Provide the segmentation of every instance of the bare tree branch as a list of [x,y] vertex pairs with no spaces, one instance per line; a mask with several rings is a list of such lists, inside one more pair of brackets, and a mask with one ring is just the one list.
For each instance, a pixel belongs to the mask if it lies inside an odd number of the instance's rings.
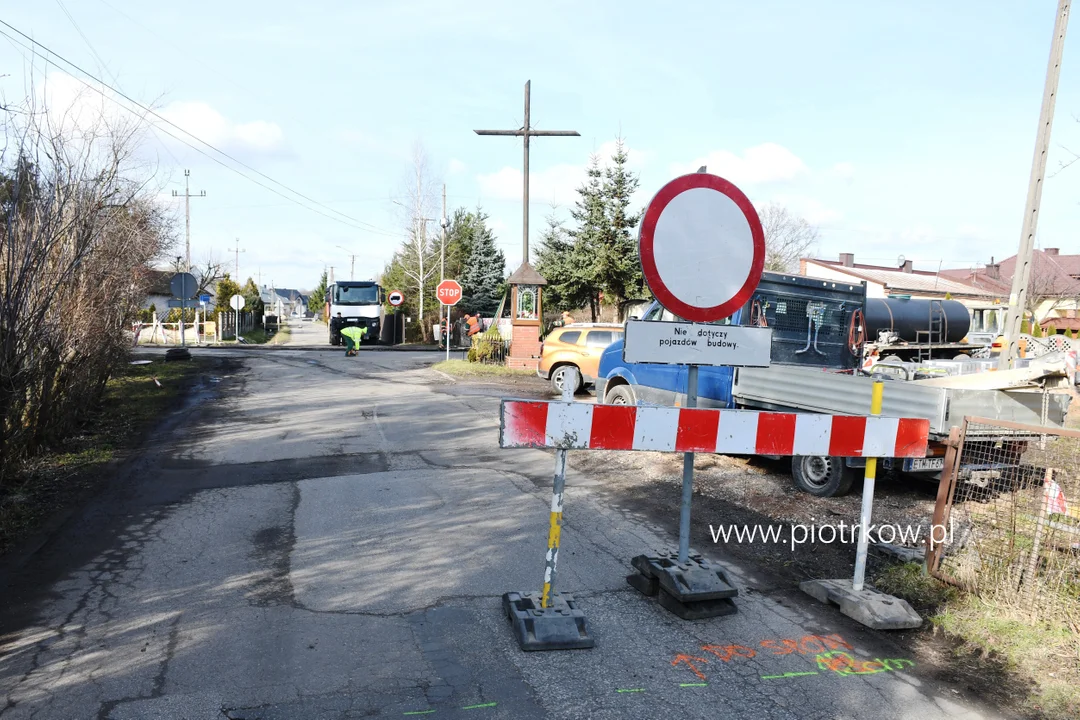
[[793,214],[785,207],[775,204],[769,204],[758,213],[763,227],[766,247],[765,270],[784,272],[793,272],[797,270],[800,258],[805,257],[819,240],[818,229],[804,219]]

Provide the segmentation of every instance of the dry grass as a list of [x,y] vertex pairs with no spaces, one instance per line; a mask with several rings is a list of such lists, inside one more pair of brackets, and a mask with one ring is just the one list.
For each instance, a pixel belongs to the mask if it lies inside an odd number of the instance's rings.
[[457,359],[439,362],[431,367],[436,370],[455,376],[464,377],[491,376],[501,376],[536,377],[536,372],[528,370],[508,368],[504,365],[495,365],[480,363],[473,363]]

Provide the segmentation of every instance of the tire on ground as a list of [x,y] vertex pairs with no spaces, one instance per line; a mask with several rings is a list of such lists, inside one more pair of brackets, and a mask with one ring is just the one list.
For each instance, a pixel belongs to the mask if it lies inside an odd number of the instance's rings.
[[797,487],[810,494],[821,497],[843,496],[849,492],[855,479],[855,474],[852,469],[847,467],[843,458],[831,456],[797,456],[792,456],[792,475]]
[[636,405],[636,399],[632,390],[628,385],[622,384],[609,388],[605,394],[604,403],[614,405]]
[[[568,370],[575,369],[575,366],[568,364],[564,364],[558,366],[551,371],[549,379],[553,389],[557,394],[562,394],[562,384],[565,374]],[[583,384],[580,372],[579,370],[577,374],[577,387],[574,388],[575,395],[582,390]]]

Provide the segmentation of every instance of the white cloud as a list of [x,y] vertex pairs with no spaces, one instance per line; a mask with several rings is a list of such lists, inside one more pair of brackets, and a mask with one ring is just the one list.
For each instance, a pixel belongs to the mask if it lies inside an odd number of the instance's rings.
[[828,207],[816,199],[804,196],[794,195],[779,195],[771,197],[767,202],[760,203],[763,205],[773,203],[783,206],[796,215],[803,218],[812,225],[826,225],[834,222],[842,218],[841,213],[834,209]]
[[[585,183],[587,160],[579,165],[565,164],[554,165],[543,170],[532,170],[530,174],[530,199],[532,203],[553,204],[563,207],[571,206],[577,199],[577,189]],[[507,166],[494,173],[477,175],[477,180],[484,195],[499,199],[520,201],[522,197],[523,174],[521,169]],[[623,144],[627,155],[627,167],[638,173],[646,158],[646,153]],[[601,162],[601,167],[608,167],[617,142],[613,140],[602,144],[595,151]]]
[[849,162],[839,162],[832,166],[830,173],[833,176],[849,184],[855,179],[855,168],[853,164]]
[[448,168],[448,174],[455,175],[464,172],[468,166],[463,161],[453,158],[449,161]]
[[[572,205],[576,198],[576,190],[585,180],[585,166],[562,164],[539,171],[531,171],[530,176],[530,199],[534,202],[552,203],[562,206]],[[522,170],[507,166],[494,173],[477,175],[477,180],[484,195],[499,199],[520,201],[522,197],[523,174]]]
[[174,102],[165,107],[160,114],[171,122],[200,139],[223,150],[236,149],[266,153],[280,149],[284,141],[284,133],[277,124],[261,120],[256,120],[244,123],[237,123],[229,120],[208,104],[200,101]]
[[740,155],[724,150],[715,151],[688,163],[675,163],[671,165],[671,175],[680,175],[696,171],[701,166],[706,166],[709,173],[718,175],[736,184],[760,184],[781,181],[790,181],[810,172],[801,159],[789,150],[780,145],[771,142],[748,148]]

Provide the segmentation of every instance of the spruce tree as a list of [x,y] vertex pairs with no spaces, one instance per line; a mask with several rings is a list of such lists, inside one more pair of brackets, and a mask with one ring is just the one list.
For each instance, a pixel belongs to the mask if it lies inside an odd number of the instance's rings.
[[321,276],[319,284],[316,287],[309,295],[308,304],[308,310],[316,316],[321,318],[324,311],[328,287],[328,275],[325,270]]
[[644,285],[644,280],[639,261],[636,237],[633,232],[641,218],[641,214],[628,212],[632,196],[639,186],[639,178],[627,169],[628,156],[622,138],[618,137],[610,165],[604,172],[602,191],[606,220],[600,235],[600,247],[597,253],[597,280],[606,298],[611,300],[617,307],[621,301],[634,297],[641,297]]
[[505,290],[506,268],[505,256],[497,246],[494,235],[486,224],[488,216],[478,207],[474,213],[467,213],[469,232],[462,235],[462,242],[468,249],[459,279],[462,289],[462,298],[459,304],[463,312],[490,315],[496,311]]
[[596,321],[599,308],[599,293],[602,289],[600,272],[604,264],[603,260],[605,237],[610,236],[607,208],[602,181],[603,173],[600,166],[599,157],[593,154],[587,169],[587,180],[578,190],[578,198],[570,213],[577,226],[568,232],[574,243],[574,255],[586,265],[575,270],[582,291],[588,296],[586,302],[590,310],[592,322]]
[[547,218],[547,227],[543,230],[537,250],[536,270],[550,282],[544,290],[545,305],[548,309],[574,311],[590,304],[590,299],[595,297],[595,286],[592,280],[592,261],[583,250],[582,244],[572,239],[566,229],[553,212]]

